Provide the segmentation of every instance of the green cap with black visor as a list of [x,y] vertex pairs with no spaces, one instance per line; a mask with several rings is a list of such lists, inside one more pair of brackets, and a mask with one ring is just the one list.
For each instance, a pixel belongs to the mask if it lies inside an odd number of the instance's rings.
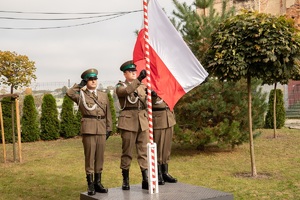
[[120,70],[124,72],[127,71],[138,71],[136,69],[136,65],[134,64],[132,60],[128,61],[124,63],[121,65]]
[[95,80],[99,79],[97,78],[98,72],[98,70],[93,68],[91,69],[89,69],[83,72],[81,76],[82,79],[87,81],[87,80],[91,79]]

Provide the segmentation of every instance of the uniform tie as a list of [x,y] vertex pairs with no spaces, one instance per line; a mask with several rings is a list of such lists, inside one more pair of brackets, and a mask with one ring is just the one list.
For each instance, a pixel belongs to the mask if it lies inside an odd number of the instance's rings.
[[97,96],[94,90],[92,93],[92,94],[95,99],[97,99]]

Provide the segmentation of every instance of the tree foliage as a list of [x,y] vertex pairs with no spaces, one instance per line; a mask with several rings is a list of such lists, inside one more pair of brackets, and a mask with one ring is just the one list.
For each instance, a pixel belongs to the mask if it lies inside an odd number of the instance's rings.
[[298,63],[300,52],[300,44],[294,24],[293,20],[290,20],[283,16],[276,17],[269,14],[247,11],[243,11],[242,14],[229,18],[220,24],[220,25],[212,35],[212,43],[205,59],[205,66],[209,73],[212,73],[221,80],[239,80],[243,77],[247,76],[252,77],[257,77],[267,84],[272,84],[278,82],[282,84],[286,84],[293,74],[299,71]]
[[11,93],[13,93],[13,89],[17,89],[18,87],[27,86],[30,84],[32,79],[36,80],[36,75],[34,74],[36,70],[35,64],[32,60],[31,62],[28,57],[24,55],[20,55],[15,52],[5,51],[0,51],[0,82],[11,87]]
[[249,131],[250,149],[252,172],[252,177],[257,175],[255,164],[253,139],[252,102],[251,80],[254,78],[262,79],[263,83],[271,84],[279,82],[285,84],[288,80],[299,68],[297,64],[300,50],[299,41],[293,21],[281,16],[277,17],[267,14],[249,11],[244,11],[240,14],[229,18],[220,24],[212,35],[212,43],[204,59],[206,68],[209,73],[217,77],[222,81],[237,81],[243,78],[247,78]]
[[220,13],[215,10],[214,7],[215,0],[196,0],[193,5],[189,6],[185,3],[180,4],[177,0],[172,0],[177,10],[172,12],[174,16],[171,20],[174,25],[181,34],[183,38],[194,54],[201,62],[211,42],[211,33],[214,31],[221,21],[231,16],[235,13],[234,7],[228,8],[228,0],[222,0],[222,9]]
[[[279,129],[283,127],[285,123],[285,112],[283,96],[282,90],[278,89],[276,89],[276,128],[280,128]],[[269,95],[268,110],[266,116],[265,124],[265,128],[274,128],[274,114],[273,110],[274,96],[274,90],[271,90]]]
[[112,129],[112,133],[116,133],[117,131],[117,121],[116,112],[114,104],[114,100],[110,92],[109,91],[107,92],[108,96],[110,105],[110,107],[112,118],[113,125]]
[[34,99],[32,95],[26,95],[24,99],[23,108],[23,114],[21,120],[21,132],[22,142],[29,142],[38,141],[40,138],[40,132],[39,123],[38,112],[36,108],[34,103]]
[[[191,143],[196,145],[198,149],[204,149],[205,146],[212,143],[216,143],[220,147],[228,147],[232,148],[245,142],[249,141],[247,123],[248,125],[247,110],[244,108],[247,107],[247,87],[245,79],[237,82],[222,82],[211,78],[205,83],[197,87],[184,96],[176,105],[175,110],[177,123],[181,127],[182,131],[176,131],[175,137],[178,142],[185,143]],[[252,113],[255,119],[253,123],[254,128],[262,128],[264,124],[264,114],[266,111],[267,106],[265,102],[266,94],[262,93],[258,86],[262,82],[256,81],[252,86],[252,90],[255,94],[252,99],[253,103],[253,109]]]
[[53,140],[58,139],[60,135],[59,132],[60,129],[59,124],[58,114],[57,105],[55,99],[52,94],[45,94],[42,101],[42,106],[40,122],[41,126],[41,134],[40,136],[42,140]]
[[61,113],[60,114],[61,123],[60,124],[60,136],[64,138],[70,138],[78,135],[77,120],[75,115],[74,114],[74,103],[69,97],[65,96],[64,96]]

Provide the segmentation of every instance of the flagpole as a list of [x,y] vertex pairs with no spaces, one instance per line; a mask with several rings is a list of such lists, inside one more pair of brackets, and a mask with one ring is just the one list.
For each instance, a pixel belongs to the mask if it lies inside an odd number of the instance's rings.
[[153,133],[152,112],[152,107],[151,92],[151,88],[150,67],[150,53],[149,48],[148,19],[148,0],[143,0],[144,19],[145,39],[145,50],[146,70],[147,74],[146,78],[147,88],[147,106],[148,110],[149,126],[149,142],[151,142],[147,144],[148,167],[148,174],[149,192],[150,194],[157,193],[158,193],[157,168],[156,144],[153,141]]

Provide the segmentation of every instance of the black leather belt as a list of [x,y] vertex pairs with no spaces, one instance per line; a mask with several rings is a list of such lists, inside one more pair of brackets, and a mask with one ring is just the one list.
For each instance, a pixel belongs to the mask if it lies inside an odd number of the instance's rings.
[[152,108],[152,111],[158,111],[169,110],[169,107],[166,107],[162,108]]
[[104,119],[105,117],[106,116],[101,116],[87,115],[83,115],[83,118],[87,118],[98,119],[99,120],[100,119]]
[[122,110],[144,110],[145,108],[131,107],[126,107]]

